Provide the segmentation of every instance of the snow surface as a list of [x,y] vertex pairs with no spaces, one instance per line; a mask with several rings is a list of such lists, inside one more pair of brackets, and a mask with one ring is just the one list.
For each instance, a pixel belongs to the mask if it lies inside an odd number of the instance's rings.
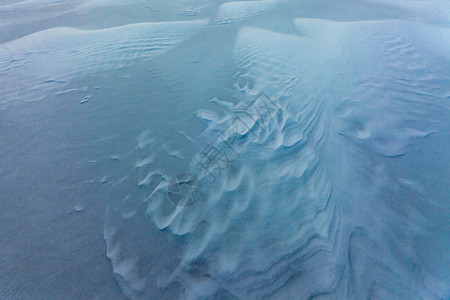
[[[0,299],[444,299],[450,299],[449,205],[450,159],[450,1],[366,0],[261,0],[257,1],[157,0],[58,0],[2,0],[0,6]],[[201,194],[187,207],[174,205],[169,192],[175,175],[188,172],[201,182]],[[211,146],[227,156],[227,166],[215,172],[205,168],[202,156]],[[262,116],[254,106],[268,98],[272,113]]]

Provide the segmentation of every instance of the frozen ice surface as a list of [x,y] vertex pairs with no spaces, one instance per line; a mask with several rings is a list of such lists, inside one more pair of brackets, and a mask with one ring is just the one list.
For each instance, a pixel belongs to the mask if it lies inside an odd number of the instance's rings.
[[0,299],[424,299],[450,299],[450,192],[450,1],[366,0],[259,0],[251,1],[163,0],[0,1]]

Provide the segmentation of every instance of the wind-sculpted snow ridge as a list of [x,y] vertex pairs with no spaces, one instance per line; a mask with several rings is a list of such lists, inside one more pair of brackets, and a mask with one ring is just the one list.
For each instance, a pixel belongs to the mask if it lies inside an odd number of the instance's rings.
[[145,2],[145,0],[88,0],[84,2],[83,7],[106,7],[117,6],[134,4],[136,3]]
[[448,1],[441,1],[437,0],[431,1],[413,1],[397,0],[393,1],[383,0],[375,0],[375,2],[381,3],[381,4],[395,8],[402,8],[404,16],[408,16],[408,19],[427,23],[440,25],[446,27],[450,27],[450,5]]
[[[433,201],[417,180],[420,171],[408,172],[410,161],[401,159],[412,149],[419,147],[432,135],[449,128],[440,112],[447,112],[450,93],[450,62],[448,52],[449,29],[401,21],[336,22],[312,19],[295,19],[298,35],[289,35],[251,27],[244,27],[238,32],[233,55],[241,70],[235,76],[236,104],[223,99],[213,99],[224,110],[221,115],[205,109],[199,110],[197,114],[207,125],[199,140],[220,150],[232,148],[235,141],[247,145],[234,153],[228,152],[228,166],[213,174],[200,165],[198,155],[192,159],[189,172],[200,179],[204,195],[190,208],[175,206],[168,200],[169,172],[153,169],[142,173],[142,166],[152,165],[152,155],[143,156],[134,164],[140,175],[138,186],[150,191],[145,199],[146,211],[158,228],[181,238],[184,246],[178,267],[170,274],[156,275],[159,289],[181,284],[185,299],[195,299],[213,297],[253,299],[269,298],[278,299],[307,299],[315,297],[355,299],[444,299],[450,296],[448,282],[433,275],[420,260],[415,242],[419,237],[434,234],[432,221],[419,207],[441,207],[440,203]],[[270,118],[249,116],[248,106],[264,92],[275,109]],[[147,144],[155,146],[150,133],[143,133],[137,149],[144,149]],[[237,121],[245,125],[244,130],[222,135]],[[393,158],[400,160],[394,169],[390,166]]]
[[110,6],[127,5],[146,1],[144,0],[99,0],[96,1],[92,0],[73,0],[69,1],[53,0],[26,0],[0,5],[0,12],[7,12],[12,13],[23,12],[22,10],[30,11],[38,9],[58,9],[63,12],[65,8],[71,7],[72,9],[81,6],[85,7],[100,6]]
[[28,0],[3,4],[0,3],[0,25],[1,39],[3,35],[12,34],[16,31],[15,26],[29,22],[35,22],[39,20],[43,20],[64,14],[77,8],[82,4],[82,0],[67,1],[49,0],[48,1],[42,0]]
[[0,299],[348,299],[450,299],[449,225],[450,139],[450,0],[222,0],[2,0],[0,10]]
[[6,12],[11,13],[15,13],[24,11],[31,11],[36,9],[40,9],[44,8],[50,10],[57,8],[61,9],[62,8],[74,7],[77,3],[78,4],[84,1],[82,0],[69,1],[51,0],[26,0],[22,1],[18,1],[4,4],[0,4],[0,13]]
[[140,23],[98,30],[80,30],[72,28],[55,28],[46,30],[0,45],[0,84],[3,88],[0,98],[0,105],[13,101],[34,101],[39,100],[59,89],[72,80],[105,71],[121,68],[138,58],[144,60],[149,59],[166,52],[199,30],[207,24],[208,20],[198,20],[196,21],[145,23]]
[[261,14],[270,9],[274,8],[280,1],[274,0],[267,0],[263,1],[247,1],[231,2],[227,2],[223,4],[219,7],[218,18],[217,23],[222,24],[227,24],[241,21],[241,20],[255,16]]

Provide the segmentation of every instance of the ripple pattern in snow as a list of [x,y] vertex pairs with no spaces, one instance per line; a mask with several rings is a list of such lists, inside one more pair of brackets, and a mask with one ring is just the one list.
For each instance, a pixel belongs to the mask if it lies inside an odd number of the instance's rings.
[[448,261],[450,153],[450,6],[448,1],[369,0],[365,1],[292,0],[218,1],[197,0],[27,1],[5,0],[0,6],[0,255],[0,298],[60,297],[98,299],[450,299],[450,278]]
[[[203,20],[197,21],[148,23],[140,23],[99,30],[81,30],[70,28],[55,28],[35,33],[25,37],[0,45],[0,82],[4,88],[0,101],[0,105],[17,100],[34,101],[39,100],[46,96],[51,90],[55,90],[55,83],[62,85],[76,78],[82,78],[108,70],[121,68],[138,58],[145,60],[152,58],[169,50],[202,28],[209,21]],[[25,83],[19,89],[15,83],[19,79]]]

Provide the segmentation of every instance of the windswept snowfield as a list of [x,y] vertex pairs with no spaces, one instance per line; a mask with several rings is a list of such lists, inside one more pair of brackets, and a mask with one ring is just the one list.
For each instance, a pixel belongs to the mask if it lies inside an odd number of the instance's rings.
[[253,1],[163,0],[0,0],[0,299],[450,299],[450,0],[259,0]]

